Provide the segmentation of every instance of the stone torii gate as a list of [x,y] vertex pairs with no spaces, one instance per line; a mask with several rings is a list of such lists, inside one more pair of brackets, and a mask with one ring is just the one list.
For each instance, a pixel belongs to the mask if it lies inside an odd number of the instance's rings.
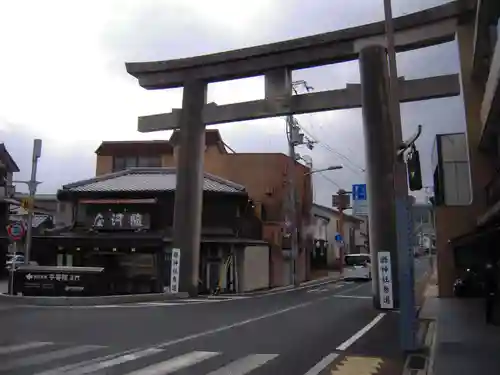
[[[385,45],[384,22],[378,22],[357,27],[276,43],[202,56],[165,61],[126,63],[127,72],[137,78],[140,86],[148,90],[184,87],[182,109],[175,109],[169,113],[140,117],[138,127],[139,132],[180,129],[180,134],[174,216],[173,247],[181,249],[182,265],[180,271],[180,290],[193,295],[197,295],[199,252],[200,247],[205,133],[205,125],[296,114],[361,107],[361,90],[358,84],[348,84],[345,89],[292,96],[291,70],[314,67],[357,59],[361,48],[371,45]],[[399,52],[431,46],[455,40],[458,18],[473,11],[458,1],[394,19],[395,39],[395,48]],[[206,103],[207,83],[265,75],[265,99],[219,106]],[[399,86],[401,102],[456,96],[460,94],[460,86],[458,74],[412,80],[402,80]]]

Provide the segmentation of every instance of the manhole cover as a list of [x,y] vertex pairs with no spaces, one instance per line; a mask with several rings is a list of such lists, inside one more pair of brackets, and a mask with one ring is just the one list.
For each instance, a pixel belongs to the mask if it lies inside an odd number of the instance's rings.
[[421,370],[425,369],[426,362],[426,358],[422,356],[415,355],[411,355],[408,360],[407,367],[409,369],[417,370]]

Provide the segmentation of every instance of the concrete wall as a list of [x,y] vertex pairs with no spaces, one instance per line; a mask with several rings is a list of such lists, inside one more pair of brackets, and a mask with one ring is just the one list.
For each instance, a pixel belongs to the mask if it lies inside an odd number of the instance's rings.
[[96,164],[96,176],[103,175],[101,174],[111,173],[113,169],[113,158],[112,156],[104,155],[97,155]]
[[260,245],[261,246],[247,246],[241,254],[243,257],[243,263],[239,277],[240,279],[240,290],[243,292],[269,288],[270,284],[269,275],[269,247]]

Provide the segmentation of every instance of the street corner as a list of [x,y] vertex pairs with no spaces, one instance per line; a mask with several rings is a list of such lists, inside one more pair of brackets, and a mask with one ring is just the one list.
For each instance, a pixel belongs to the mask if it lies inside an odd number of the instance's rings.
[[403,369],[404,364],[403,360],[400,360],[392,358],[374,357],[370,356],[352,355],[347,355],[331,367],[330,374],[333,375],[346,375],[350,374],[365,375],[400,375]]
[[402,372],[404,367],[404,363],[403,359],[387,358],[367,355],[349,354],[339,356],[327,366],[319,375],[349,375],[353,374],[360,375],[400,375]]
[[405,363],[405,356],[400,352],[399,345],[398,336],[393,334],[397,329],[397,318],[395,314],[386,314],[383,319],[365,334],[353,343],[335,359],[329,367],[329,371],[323,374],[338,375],[348,374],[365,375],[385,375],[402,374]]

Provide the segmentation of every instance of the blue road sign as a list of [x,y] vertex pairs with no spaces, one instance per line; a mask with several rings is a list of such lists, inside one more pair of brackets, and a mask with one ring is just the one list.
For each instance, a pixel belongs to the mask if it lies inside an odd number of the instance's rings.
[[353,185],[352,186],[352,192],[353,200],[358,201],[362,201],[367,200],[367,191],[366,184],[355,184]]

